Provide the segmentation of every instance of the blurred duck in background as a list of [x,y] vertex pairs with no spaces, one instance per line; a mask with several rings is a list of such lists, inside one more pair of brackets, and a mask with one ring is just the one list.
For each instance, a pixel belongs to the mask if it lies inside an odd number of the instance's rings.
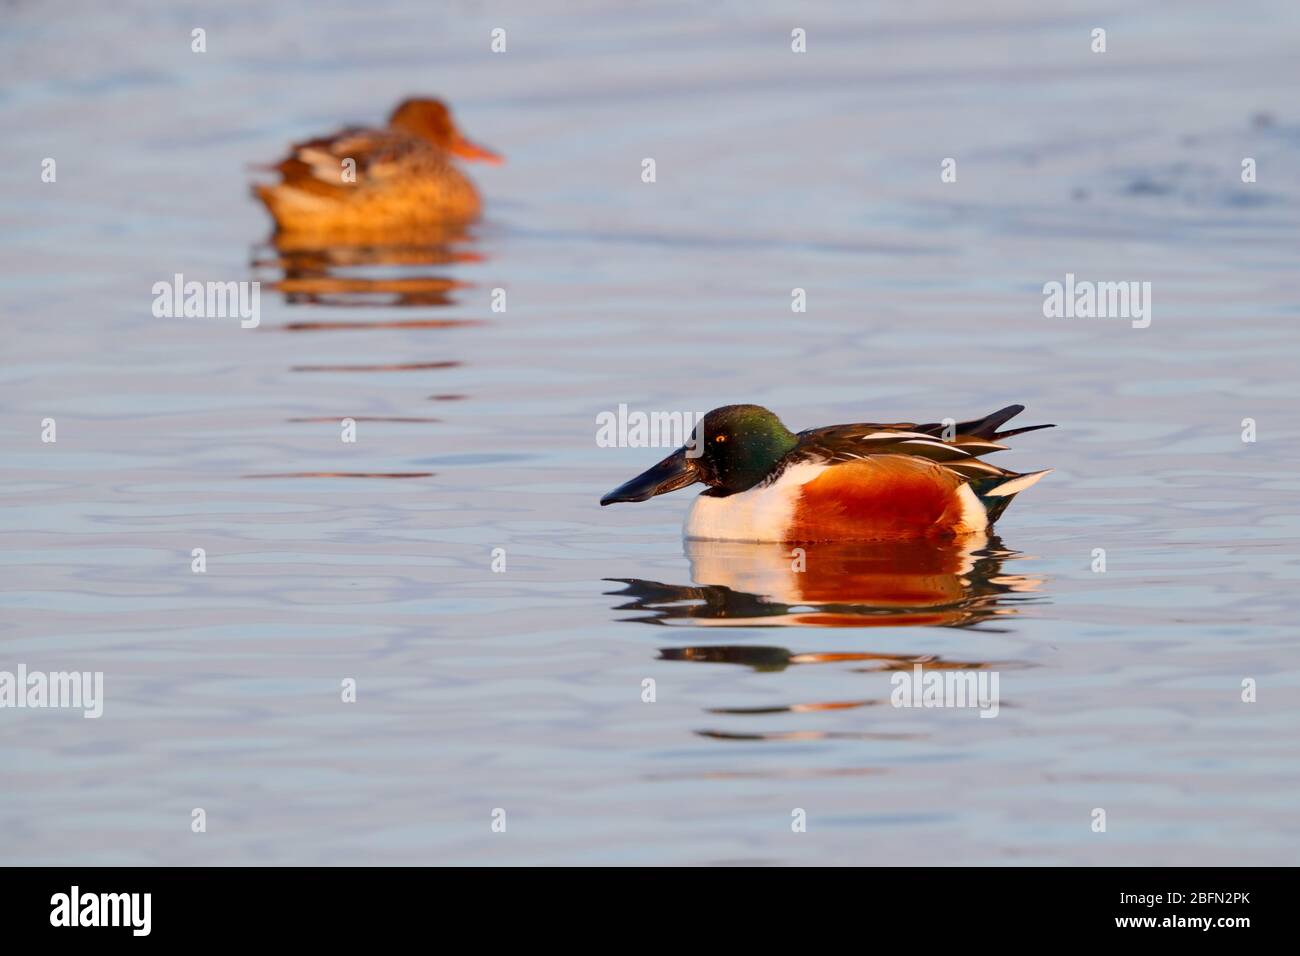
[[286,158],[269,168],[281,174],[280,183],[254,184],[253,193],[268,207],[280,234],[300,235],[322,241],[392,243],[415,231],[465,224],[479,217],[482,205],[478,191],[454,159],[502,163],[502,156],[467,139],[458,129],[447,106],[437,99],[411,98],[397,105],[384,129],[350,127],[333,134],[294,145]]

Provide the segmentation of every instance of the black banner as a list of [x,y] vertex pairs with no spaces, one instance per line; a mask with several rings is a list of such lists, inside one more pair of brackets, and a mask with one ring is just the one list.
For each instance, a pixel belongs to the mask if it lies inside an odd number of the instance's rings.
[[467,869],[450,872],[434,868],[242,869],[49,868],[1,871],[0,915],[8,942],[76,936],[78,942],[138,939],[211,943],[285,939],[299,943],[399,939],[419,929],[469,927],[581,935],[599,923],[621,922],[632,936],[664,931],[654,925],[668,920],[713,923],[706,935],[736,942],[753,935],[762,942],[773,917],[790,926],[854,922],[876,944],[882,939],[916,939],[916,933],[960,934],[964,923],[989,945],[1041,930],[1063,939],[1132,937],[1146,944],[1202,938],[1230,946],[1260,929],[1279,930],[1291,872],[1259,869],[793,869],[617,869],[597,873],[586,870]]

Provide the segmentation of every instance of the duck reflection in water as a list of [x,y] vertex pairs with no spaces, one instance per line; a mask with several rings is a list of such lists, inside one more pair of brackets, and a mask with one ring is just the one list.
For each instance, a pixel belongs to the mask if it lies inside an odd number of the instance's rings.
[[325,243],[320,237],[278,233],[252,252],[253,267],[279,274],[266,285],[283,294],[286,303],[352,307],[361,306],[436,307],[454,304],[454,294],[471,284],[450,277],[444,271],[458,265],[483,262],[486,258],[474,248],[474,236],[463,226],[431,226],[395,231],[382,244],[337,242]]
[[[1002,630],[987,623],[1016,613],[1018,605],[1036,600],[1040,579],[1004,571],[1004,563],[1020,557],[994,536],[972,535],[946,542],[917,541],[809,543],[800,545],[687,540],[685,549],[691,563],[692,585],[675,585],[636,579],[613,579],[626,587],[611,593],[628,600],[616,609],[645,612],[628,620],[650,624],[735,627],[898,627],[902,626],[981,627],[982,632]],[[928,652],[818,651],[754,644],[695,645],[660,648],[659,660],[732,664],[763,672],[780,672],[795,666],[825,664],[855,673],[950,670],[1010,670],[1028,666],[1025,662],[946,658]],[[694,730],[698,736],[731,741],[901,740],[917,735],[870,731],[853,724],[844,729],[788,728],[764,731],[710,728]],[[856,710],[889,704],[889,695],[707,708],[710,714],[746,718]],[[869,768],[854,772],[880,772]]]
[[1004,571],[1004,563],[1020,556],[994,536],[979,534],[940,543],[926,540],[781,544],[686,540],[686,552],[691,564],[692,585],[676,585],[637,579],[606,579],[627,585],[622,591],[606,592],[629,600],[615,609],[647,612],[630,620],[656,624],[688,623],[692,626],[807,626],[836,627],[923,626],[968,627],[1017,612],[1017,605],[1034,600],[1042,580]]

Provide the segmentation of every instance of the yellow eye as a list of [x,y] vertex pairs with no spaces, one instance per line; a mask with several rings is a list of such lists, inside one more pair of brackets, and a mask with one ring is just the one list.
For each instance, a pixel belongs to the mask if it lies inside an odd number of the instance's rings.
[[715,437],[714,441],[718,443],[722,443],[727,440],[727,436],[724,434],[719,434]]

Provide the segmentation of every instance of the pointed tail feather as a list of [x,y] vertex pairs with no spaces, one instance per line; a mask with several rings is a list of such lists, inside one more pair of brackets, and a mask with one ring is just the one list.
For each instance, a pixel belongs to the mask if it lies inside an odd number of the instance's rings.
[[1023,474],[1012,473],[976,479],[970,482],[970,486],[986,509],[990,525],[997,520],[1016,495],[1036,483],[1055,469],[1047,469]]
[[979,420],[957,424],[957,434],[969,434],[977,437],[993,439],[999,427],[1024,410],[1025,406],[1018,404],[1014,404],[998,410]]
[[999,478],[993,485],[982,492],[983,497],[1005,497],[1012,496],[1030,487],[1055,469],[1045,469],[1039,471],[1020,474],[1013,474]]
[[999,432],[992,436],[993,440],[998,440],[1025,433],[1047,428],[1057,427],[1053,424],[1043,424],[1039,425],[1022,427],[1001,432]]
[[[955,424],[955,434],[993,441],[1030,431],[1055,426],[1049,425],[1030,426],[1001,432],[997,429],[1023,411],[1026,406],[1015,404],[998,410],[982,418]],[[945,429],[943,423],[929,423],[915,427],[916,431],[940,437]]]

